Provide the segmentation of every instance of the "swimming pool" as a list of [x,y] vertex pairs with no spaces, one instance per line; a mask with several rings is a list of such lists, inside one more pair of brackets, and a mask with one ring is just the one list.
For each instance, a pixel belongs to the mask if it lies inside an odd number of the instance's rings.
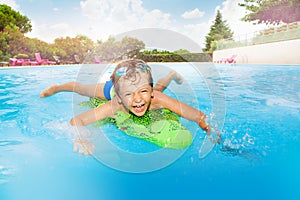
[[[190,64],[180,63],[177,64],[162,64],[167,67],[173,68],[184,75],[186,85],[171,84],[167,93],[203,110],[207,114],[213,113],[212,119],[217,119],[219,111],[214,111],[217,103],[224,104],[220,106],[221,110],[219,115],[223,115],[219,126],[222,130],[223,144],[218,146],[204,159],[198,159],[198,153],[204,134],[195,124],[184,120],[182,122],[194,135],[194,140],[191,146],[172,163],[160,169],[145,173],[128,173],[111,167],[92,156],[88,157],[74,153],[69,134],[69,121],[73,115],[87,108],[78,107],[77,103],[87,99],[70,93],[61,93],[41,100],[38,96],[40,91],[51,84],[77,80],[95,83],[98,77],[91,73],[97,65],[85,66],[71,66],[20,68],[1,68],[0,73],[0,116],[1,120],[0,131],[0,199],[11,200],[34,199],[103,199],[107,200],[124,199],[288,199],[299,199],[300,175],[298,171],[300,166],[300,122],[300,66],[250,65],[216,65],[219,76],[209,76],[211,65],[200,65],[202,72],[209,72],[205,75],[192,73],[193,68]],[[102,130],[113,143],[123,149],[135,152],[156,151],[157,147],[143,141],[123,135],[112,126],[105,126]],[[202,75],[217,85],[216,89],[210,88],[208,82],[203,80]],[[160,65],[152,63],[154,69]],[[217,101],[212,103],[214,97]]]

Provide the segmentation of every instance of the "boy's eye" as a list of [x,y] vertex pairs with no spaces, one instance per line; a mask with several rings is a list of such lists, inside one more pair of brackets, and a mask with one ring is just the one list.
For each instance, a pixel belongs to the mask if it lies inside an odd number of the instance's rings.
[[143,90],[140,92],[144,93],[148,92],[148,90],[144,89],[146,90]]

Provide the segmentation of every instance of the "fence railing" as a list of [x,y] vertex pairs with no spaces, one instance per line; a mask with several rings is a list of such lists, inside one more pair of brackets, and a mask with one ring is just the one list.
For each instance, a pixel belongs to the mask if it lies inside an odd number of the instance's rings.
[[282,41],[297,39],[300,39],[300,22],[294,22],[275,28],[270,28],[262,31],[258,31],[251,34],[248,34],[229,39],[217,41],[216,44],[216,50],[220,50],[225,49],[234,48],[253,45],[268,43]]

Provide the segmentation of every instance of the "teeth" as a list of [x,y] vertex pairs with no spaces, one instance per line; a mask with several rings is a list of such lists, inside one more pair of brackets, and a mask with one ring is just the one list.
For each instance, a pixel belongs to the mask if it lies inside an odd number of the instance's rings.
[[136,105],[132,107],[134,107],[139,108],[145,105],[143,104],[141,105]]

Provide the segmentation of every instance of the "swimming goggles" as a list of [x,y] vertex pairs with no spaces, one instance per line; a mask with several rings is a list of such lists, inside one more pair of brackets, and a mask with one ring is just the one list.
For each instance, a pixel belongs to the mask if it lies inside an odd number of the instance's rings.
[[149,68],[146,64],[139,62],[137,63],[135,68],[132,68],[128,70],[128,66],[126,66],[119,68],[116,72],[116,77],[125,76],[129,75],[131,73],[134,71],[139,72],[144,71],[148,70],[146,71],[151,71],[150,66]]

